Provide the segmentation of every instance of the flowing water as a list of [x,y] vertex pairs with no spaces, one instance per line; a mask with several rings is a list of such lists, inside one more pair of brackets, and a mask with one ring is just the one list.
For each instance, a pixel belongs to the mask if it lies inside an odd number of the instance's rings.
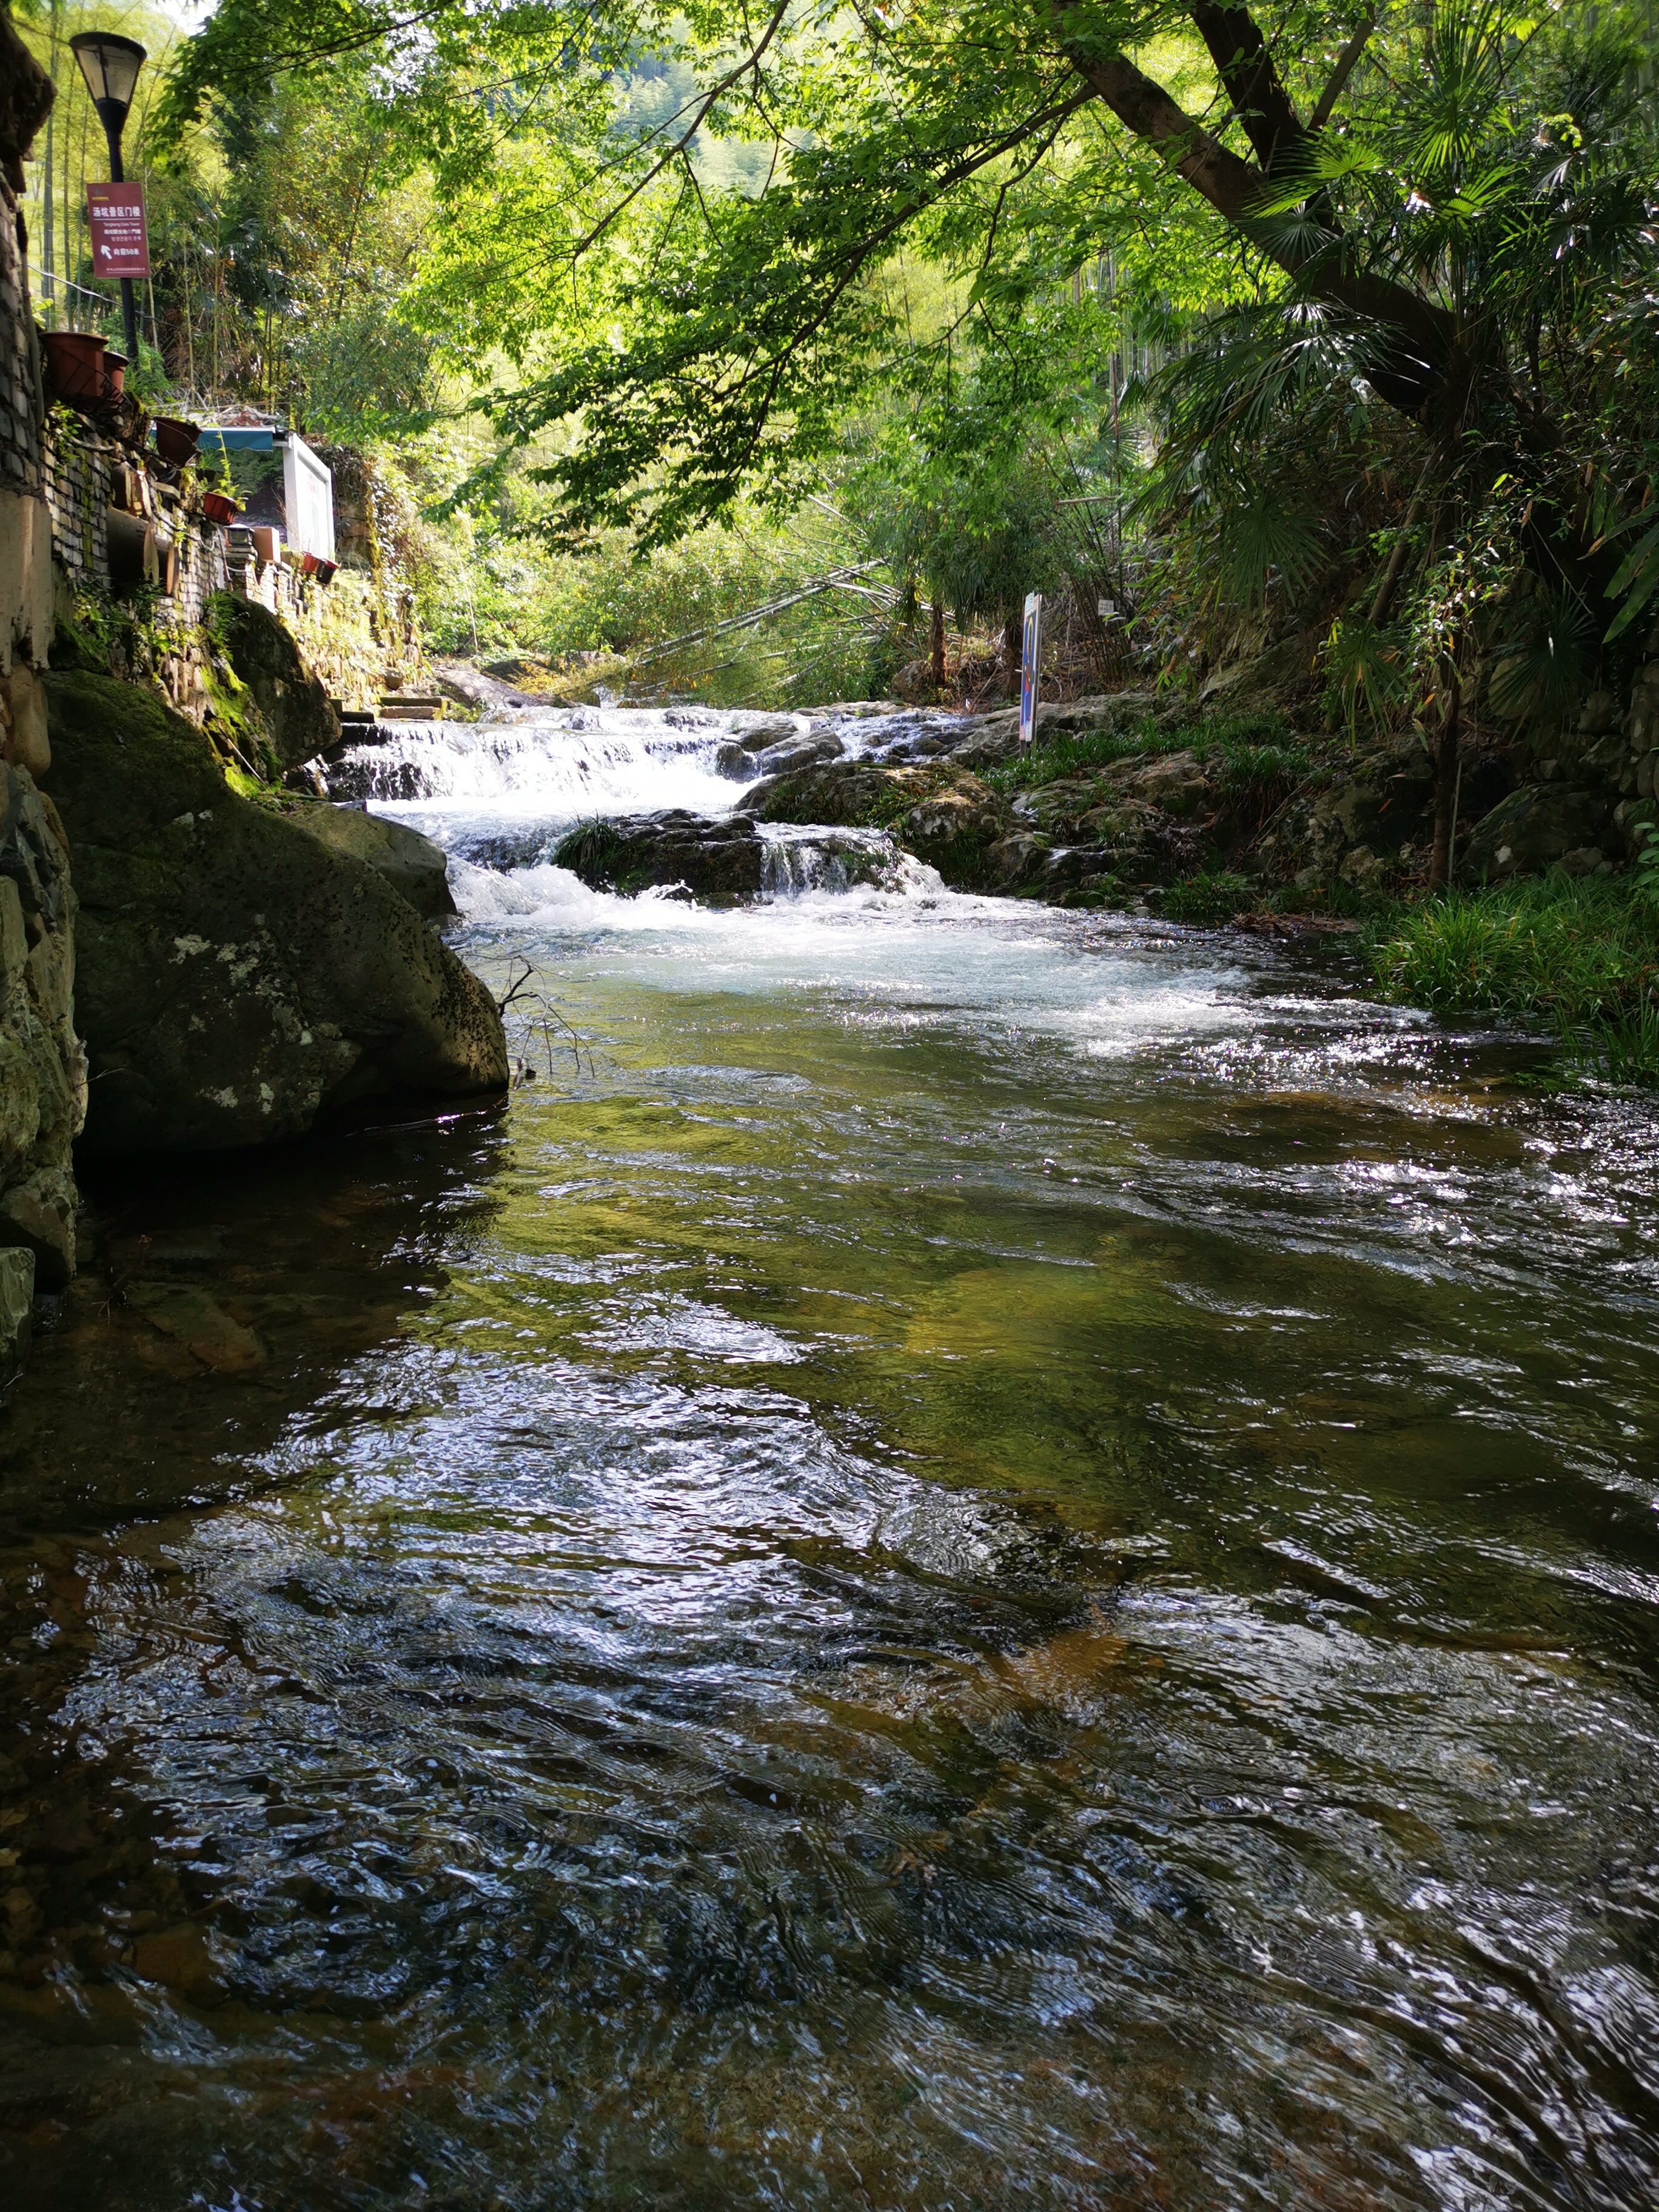
[[503,1103],[349,1133],[282,1159],[197,1165],[98,1199],[97,1255],[14,1403],[0,1454],[6,1649],[0,1823],[0,2190],[9,2208],[808,2208],[973,2212],[1004,2208],[1646,2208],[1659,2199],[1659,1141],[1640,1103],[1529,1087],[1538,1050],[1368,1003],[1352,955],[946,895],[924,871],[840,895],[795,852],[774,901],[740,913],[590,894],[548,861],[554,832],[593,803],[726,805],[707,726],[616,714],[401,738],[383,799],[452,844],[465,955],[515,1000],[514,1052],[538,1071]]

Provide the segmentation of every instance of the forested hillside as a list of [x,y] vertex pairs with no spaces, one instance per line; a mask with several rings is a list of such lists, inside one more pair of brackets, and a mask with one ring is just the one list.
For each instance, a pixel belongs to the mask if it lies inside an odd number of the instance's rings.
[[[391,457],[433,623],[454,643],[637,651],[851,569],[744,647],[696,653],[737,696],[884,688],[901,664],[928,658],[927,604],[974,637],[963,683],[984,682],[996,634],[1028,588],[1062,595],[1068,653],[1106,673],[1202,674],[1255,644],[1297,633],[1333,711],[1352,724],[1445,707],[1477,668],[1494,712],[1540,725],[1638,661],[1659,574],[1659,541],[1645,528],[1655,404],[1655,84],[1647,0],[1606,7],[1129,7],[710,9],[361,6],[356,0],[227,0],[190,40],[129,9],[158,54],[137,119],[161,253],[146,311],[157,377],[285,409],[313,438],[376,446]],[[59,53],[58,261],[82,274],[69,176],[86,158],[86,101]],[[40,51],[81,19],[68,1],[34,19]]]

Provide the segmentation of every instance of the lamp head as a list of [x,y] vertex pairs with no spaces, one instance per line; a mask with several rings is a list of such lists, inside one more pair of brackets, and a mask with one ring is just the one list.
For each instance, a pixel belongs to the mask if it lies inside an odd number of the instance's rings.
[[146,50],[135,40],[111,33],[94,32],[76,34],[68,42],[75,53],[94,103],[106,124],[123,122],[131,106],[138,74],[147,57]]

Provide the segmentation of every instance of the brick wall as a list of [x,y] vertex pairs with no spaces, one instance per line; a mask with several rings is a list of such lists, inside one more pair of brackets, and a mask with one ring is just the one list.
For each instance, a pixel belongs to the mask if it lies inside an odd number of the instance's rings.
[[65,408],[51,409],[40,442],[42,489],[52,514],[52,556],[72,588],[77,592],[107,592],[110,583],[107,531],[111,478],[111,457],[84,421]]

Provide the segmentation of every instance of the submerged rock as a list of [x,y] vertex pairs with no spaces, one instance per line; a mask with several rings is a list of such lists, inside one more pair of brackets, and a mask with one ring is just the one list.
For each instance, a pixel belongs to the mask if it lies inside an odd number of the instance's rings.
[[448,884],[447,856],[443,849],[416,830],[350,806],[302,803],[285,811],[295,825],[333,850],[346,853],[374,867],[428,920],[451,916],[458,912]]
[[140,690],[87,673],[48,678],[53,744],[52,790],[73,843],[81,903],[76,1007],[94,1070],[86,1146],[105,1154],[243,1146],[295,1136],[359,1100],[398,1094],[453,1095],[504,1088],[507,1061],[500,1018],[488,993],[376,868],[312,836],[270,806],[240,799],[225,786],[202,734]]

